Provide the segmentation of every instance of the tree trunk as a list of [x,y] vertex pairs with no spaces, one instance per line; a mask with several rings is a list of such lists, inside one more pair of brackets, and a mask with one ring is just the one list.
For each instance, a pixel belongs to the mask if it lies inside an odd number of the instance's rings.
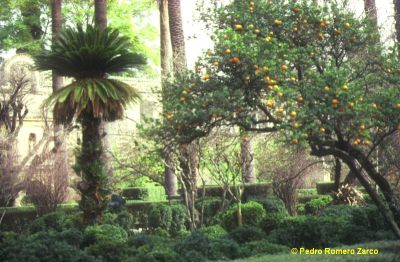
[[334,179],[335,191],[338,191],[340,183],[341,175],[341,169],[342,171],[341,163],[339,158],[335,158],[334,171]]
[[178,73],[183,71],[187,69],[186,55],[185,50],[185,42],[183,28],[182,24],[181,7],[181,0],[168,0],[169,23],[171,36],[171,40],[173,53],[173,63],[174,73]]
[[[111,146],[108,138],[108,126],[105,121],[101,121],[100,127],[99,128],[101,136],[103,151],[101,158],[104,164],[104,167],[108,175],[111,176],[113,175],[112,161]],[[99,28],[103,30],[107,28],[107,0],[94,0],[95,8],[95,23]]]
[[245,183],[255,183],[257,182],[253,167],[253,161],[252,148],[250,138],[246,135],[244,135],[241,140],[241,159],[243,176]]
[[78,166],[81,171],[82,181],[78,184],[78,188],[81,193],[80,207],[83,211],[83,221],[84,225],[90,225],[101,222],[103,213],[107,206],[108,184],[108,178],[101,160],[102,150],[102,146],[100,130],[101,119],[97,118],[94,118],[91,112],[86,112],[82,118],[82,141],[81,152],[78,161]]
[[394,0],[395,18],[395,32],[397,44],[399,44],[400,42],[400,0]]
[[[165,87],[165,83],[171,75],[171,41],[168,20],[169,22],[168,9],[168,0],[159,0],[160,24],[160,38],[161,72],[161,79],[162,89],[166,88]],[[175,173],[174,166],[171,149],[167,146],[164,151],[164,155],[165,167],[164,171],[165,185],[168,196],[170,197],[178,195],[177,188],[178,190],[177,182],[177,178]]]
[[107,28],[107,0],[95,0],[95,23],[99,28],[103,29]]
[[366,15],[372,22],[375,27],[378,28],[377,10],[375,2],[375,0],[364,0],[364,10],[366,14]]

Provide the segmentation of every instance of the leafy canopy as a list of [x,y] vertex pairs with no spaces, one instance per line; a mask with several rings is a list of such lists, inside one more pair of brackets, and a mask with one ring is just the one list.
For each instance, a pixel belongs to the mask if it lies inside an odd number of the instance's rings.
[[165,134],[178,134],[174,139],[188,140],[208,134],[212,127],[220,125],[238,125],[246,130],[264,132],[282,130],[293,144],[306,140],[312,144],[333,144],[338,141],[373,149],[373,145],[389,134],[395,131],[399,123],[400,91],[395,84],[400,75],[397,50],[384,50],[377,40],[377,32],[371,25],[369,19],[358,19],[344,7],[333,3],[317,6],[310,1],[301,1],[255,0],[253,1],[235,1],[231,4],[210,10],[205,18],[213,30],[214,50],[210,50],[198,62],[194,72],[191,72],[172,83],[165,96],[170,98],[165,105]]

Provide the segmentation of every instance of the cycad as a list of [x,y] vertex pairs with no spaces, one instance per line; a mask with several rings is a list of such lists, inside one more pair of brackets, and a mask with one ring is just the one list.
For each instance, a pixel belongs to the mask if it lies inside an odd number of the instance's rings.
[[102,118],[109,121],[113,121],[122,117],[124,107],[139,98],[137,91],[128,85],[120,81],[106,78],[107,74],[120,73],[141,65],[145,63],[144,56],[130,51],[130,43],[128,38],[120,36],[118,30],[110,29],[101,30],[95,27],[89,26],[85,31],[79,26],[76,30],[68,29],[61,33],[58,43],[54,45],[50,51],[45,51],[35,57],[36,67],[40,70],[52,70],[59,75],[74,78],[73,82],[56,92],[46,101],[45,105],[55,104],[54,111],[54,116],[57,123],[69,123],[75,115],[79,119],[83,110],[90,110],[95,118]]
[[45,102],[45,106],[54,105],[54,116],[56,123],[68,124],[75,118],[82,124],[82,148],[75,168],[82,177],[82,181],[78,186],[82,196],[80,206],[84,213],[84,224],[91,224],[100,222],[107,203],[108,188],[108,181],[101,158],[102,150],[100,127],[101,120],[112,121],[122,118],[124,109],[129,103],[140,99],[137,91],[125,83],[114,79],[108,79],[107,75],[115,73],[121,73],[145,63],[145,58],[141,55],[130,51],[130,43],[128,39],[119,35],[117,30],[109,29],[101,30],[89,25],[85,31],[80,26],[76,30],[68,29],[61,33],[59,40],[50,51],[44,51],[35,57],[36,67],[40,70],[52,70],[59,75],[73,78],[72,83],[53,93]]

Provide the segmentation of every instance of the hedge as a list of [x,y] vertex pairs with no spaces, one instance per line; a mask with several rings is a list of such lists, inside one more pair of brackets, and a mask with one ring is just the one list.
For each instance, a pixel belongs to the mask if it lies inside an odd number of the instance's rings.
[[333,194],[331,193],[335,191],[335,183],[333,182],[319,182],[321,183],[316,183],[316,186],[318,194],[322,195],[327,194]]
[[126,198],[128,200],[133,200],[152,201],[154,202],[159,201],[165,201],[166,199],[166,193],[164,187],[160,186],[155,186],[151,187],[138,187],[124,188],[122,191],[122,196]]
[[[273,195],[273,191],[272,184],[270,183],[255,183],[253,184],[245,184],[243,195],[242,199],[245,200],[249,197],[264,197]],[[205,189],[205,196],[208,197],[222,197],[223,195],[223,188],[219,186],[206,186]],[[197,192],[198,192],[198,197],[201,197],[203,190],[202,188],[199,188]],[[226,196],[229,197],[229,195]],[[233,186],[232,189],[233,191]]]

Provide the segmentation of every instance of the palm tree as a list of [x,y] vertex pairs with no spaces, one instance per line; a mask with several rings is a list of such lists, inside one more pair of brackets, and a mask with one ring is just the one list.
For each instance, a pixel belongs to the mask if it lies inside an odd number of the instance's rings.
[[[170,53],[171,45],[169,23],[168,4],[168,0],[158,0],[159,9],[160,17],[160,47],[161,69],[161,79],[162,89],[166,88],[165,82],[171,75],[171,51]],[[170,197],[178,195],[177,189],[177,177],[175,171],[173,167],[173,162],[171,149],[168,145],[164,149],[164,159],[165,163],[164,176],[165,186],[168,196]],[[167,100],[167,97],[162,98]]]
[[80,26],[76,30],[68,29],[61,33],[58,42],[53,45],[51,51],[44,51],[35,57],[36,65],[39,70],[52,70],[59,75],[74,78],[73,82],[53,93],[46,101],[44,106],[54,105],[54,116],[57,124],[67,124],[76,119],[82,125],[82,140],[81,151],[77,158],[77,163],[75,169],[83,180],[77,185],[82,196],[80,207],[83,211],[83,221],[85,225],[101,222],[103,212],[106,207],[108,194],[108,179],[101,156],[103,150],[101,141],[100,126],[101,121],[113,121],[122,118],[124,109],[129,103],[137,101],[139,97],[137,91],[130,86],[120,81],[106,78],[108,74],[119,73],[144,64],[145,60],[143,56],[130,51],[131,45],[128,38],[120,36],[118,30],[108,29],[101,30],[97,27],[88,26],[85,32]]
[[94,1],[95,7],[95,21],[96,25],[100,27],[101,29],[105,29],[107,26],[107,1],[105,0],[96,0]]

